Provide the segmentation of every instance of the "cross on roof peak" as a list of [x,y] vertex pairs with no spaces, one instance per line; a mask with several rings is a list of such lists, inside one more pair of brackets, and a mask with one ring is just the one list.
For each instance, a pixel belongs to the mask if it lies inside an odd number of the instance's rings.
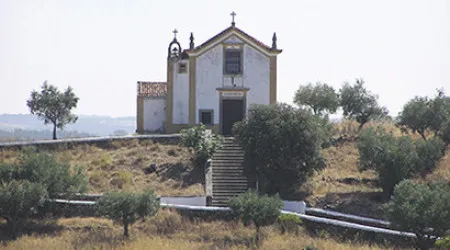
[[232,16],[232,24],[231,22],[232,26],[235,26],[235,16],[237,15],[233,10],[232,13],[229,14]]
[[175,39],[178,32],[177,29],[175,29],[172,31],[174,33],[174,37]]

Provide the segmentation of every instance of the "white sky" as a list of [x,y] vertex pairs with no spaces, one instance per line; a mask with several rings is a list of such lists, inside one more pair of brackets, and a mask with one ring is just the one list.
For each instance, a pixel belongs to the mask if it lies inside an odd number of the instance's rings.
[[190,31],[194,32],[196,46],[230,25],[231,18],[229,14],[233,10],[237,13],[235,25],[270,46],[273,32],[277,31],[278,47],[284,50],[278,58],[278,101],[292,103],[293,95],[298,86],[309,82],[323,81],[339,89],[343,81],[352,81],[357,77],[364,77],[369,89],[380,96],[379,101],[395,115],[399,112],[405,102],[416,95],[434,95],[436,88],[444,88],[450,93],[450,0],[320,0],[298,1],[228,0],[224,1],[188,0],[173,1],[125,0],[120,1],[106,0],[0,0],[0,113],[29,113],[25,103],[33,89],[39,89],[44,80],[61,88],[72,86],[80,99],[76,113],[118,116],[136,115],[136,81],[166,81],[167,47],[173,36],[171,32],[176,27],[179,32],[178,37],[184,49],[188,47]]

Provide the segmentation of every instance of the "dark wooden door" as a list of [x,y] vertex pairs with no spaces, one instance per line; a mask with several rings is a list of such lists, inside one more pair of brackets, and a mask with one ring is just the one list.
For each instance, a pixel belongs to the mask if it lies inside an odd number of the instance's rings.
[[244,111],[243,100],[222,100],[222,134],[225,135],[231,135],[232,133],[232,127],[234,123],[238,121],[242,121],[244,117]]

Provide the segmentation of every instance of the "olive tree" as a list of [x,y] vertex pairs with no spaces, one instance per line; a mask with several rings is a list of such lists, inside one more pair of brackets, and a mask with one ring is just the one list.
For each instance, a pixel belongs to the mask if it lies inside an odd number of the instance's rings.
[[404,131],[410,130],[414,133],[416,132],[420,134],[424,140],[428,139],[425,135],[426,131],[433,131],[435,136],[441,137],[447,144],[450,143],[449,137],[450,125],[450,97],[446,96],[443,90],[438,90],[438,94],[434,98],[422,97],[416,97],[409,101],[404,105],[403,110],[399,113],[397,125]]
[[422,249],[427,249],[431,248],[439,237],[443,237],[450,228],[450,183],[441,183],[422,184],[416,183],[410,180],[407,180],[400,183],[396,186],[392,199],[386,206],[387,217],[391,221],[393,226],[403,231],[407,231],[415,233],[417,237],[417,245]]
[[97,208],[96,209],[99,215],[109,218],[116,222],[122,223],[124,231],[124,237],[128,237],[129,233],[128,226],[134,223],[137,219],[155,215],[159,208],[159,200],[153,191],[148,190],[141,193],[115,192],[109,192],[104,194],[97,203]]
[[17,231],[24,220],[28,218],[32,214],[36,213],[38,208],[43,205],[47,194],[44,186],[39,183],[34,183],[24,180],[11,180],[13,181],[0,183],[0,216],[5,219],[7,223],[7,227],[11,237],[15,240]]
[[429,108],[429,102],[428,98],[424,97],[416,97],[411,100],[404,105],[403,110],[399,114],[397,119],[398,119],[397,125],[401,127],[403,131],[410,129],[414,133],[419,133],[422,137],[422,138],[426,140],[426,136],[425,134],[426,130],[430,128],[430,122],[432,118],[432,115]]
[[395,185],[401,181],[419,175],[424,175],[430,172],[436,167],[438,162],[444,154],[445,150],[445,144],[438,137],[428,141],[420,140],[414,140],[408,136],[395,137],[391,134],[386,133],[382,128],[370,128],[362,131],[357,143],[358,150],[360,155],[359,162],[360,170],[372,169],[377,172],[379,181],[386,198],[390,197],[394,190]]
[[299,186],[316,170],[322,169],[325,165],[324,160],[320,153],[321,146],[324,141],[322,128],[318,124],[317,117],[308,110],[298,109],[286,104],[278,104],[274,105],[253,105],[249,110],[247,119],[234,125],[233,131],[236,140],[242,147],[245,154],[244,163],[245,171],[252,180],[257,176],[258,190],[263,193],[272,194],[279,194],[283,197],[289,195],[296,191]]
[[365,88],[363,79],[356,79],[356,83],[352,85],[348,83],[344,83],[343,87],[340,90],[340,104],[343,110],[344,117],[351,119],[355,119],[359,124],[359,131],[368,122],[375,119],[380,118],[387,116],[388,112],[386,108],[379,105],[377,99],[378,99],[377,95],[373,94]]
[[335,113],[339,105],[339,99],[338,95],[333,87],[325,83],[317,82],[315,85],[309,84],[302,86],[296,91],[294,99],[294,103],[300,106],[305,106],[311,108],[316,115],[322,115],[325,113]]
[[75,193],[79,193],[87,191],[87,179],[80,167],[72,168],[70,164],[66,162],[60,162],[51,154],[43,152],[35,152],[31,149],[26,149],[20,156],[18,162],[10,164],[0,164],[0,180],[3,182],[8,182],[14,180],[26,180],[33,183],[38,183],[42,185],[50,198],[54,198],[59,194],[63,193],[68,194]]
[[267,195],[260,196],[254,191],[247,191],[247,192],[236,197],[231,198],[229,202],[229,206],[232,210],[235,215],[246,225],[253,223],[256,229],[256,244],[259,245],[260,239],[260,229],[261,227],[273,224],[277,219],[280,214],[280,210],[283,206],[282,200],[278,196],[274,197],[266,196]]
[[27,106],[29,107],[31,114],[36,115],[41,119],[43,119],[45,124],[51,123],[53,126],[53,139],[57,140],[57,136],[56,132],[57,128],[63,129],[67,124],[76,122],[78,117],[71,113],[71,109],[76,108],[79,98],[75,96],[71,87],[70,86],[63,92],[57,89],[57,87],[50,85],[45,81],[40,92],[33,90],[30,98],[27,102]]

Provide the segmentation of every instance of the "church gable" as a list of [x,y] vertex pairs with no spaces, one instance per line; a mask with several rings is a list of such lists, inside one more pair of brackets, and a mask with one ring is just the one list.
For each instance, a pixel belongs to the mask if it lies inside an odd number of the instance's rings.
[[277,49],[276,42],[276,34],[274,33],[272,41],[272,46],[268,46],[240,29],[232,25],[226,29],[211,38],[202,44],[194,48],[185,51],[187,54],[196,56],[205,52],[221,43],[227,43],[235,41],[237,43],[244,43],[248,44],[261,52],[266,55],[270,56],[280,54],[283,50]]

